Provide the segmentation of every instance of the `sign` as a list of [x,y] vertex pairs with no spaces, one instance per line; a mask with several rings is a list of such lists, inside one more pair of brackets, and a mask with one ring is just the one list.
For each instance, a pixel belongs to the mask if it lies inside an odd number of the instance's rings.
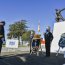
[[[57,52],[59,48],[59,45],[58,44],[62,34],[65,33],[65,21],[61,22],[58,22],[54,24],[53,34],[54,38],[51,45],[51,52]],[[65,51],[65,48],[61,49],[63,48],[60,48],[60,53],[64,51]]]
[[18,40],[11,39],[7,39],[6,42],[6,47],[9,48],[18,48]]

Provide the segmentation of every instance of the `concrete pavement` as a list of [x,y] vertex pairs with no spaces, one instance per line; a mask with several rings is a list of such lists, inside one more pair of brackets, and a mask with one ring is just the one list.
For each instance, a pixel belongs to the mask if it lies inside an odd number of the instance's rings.
[[[2,51],[2,58],[4,59],[0,59],[0,65],[63,65],[65,63],[65,59],[62,54],[59,54],[57,57],[55,53],[51,53],[51,56],[49,57],[45,57],[45,52],[43,52],[43,54],[40,52],[39,56],[35,56],[37,55],[35,54],[30,55],[29,52],[29,47],[24,47],[22,51],[22,48],[15,49],[17,50],[14,52],[13,49],[9,49],[11,50],[7,51],[7,48],[3,48]],[[4,52],[5,50],[6,52]],[[25,50],[24,51],[24,49],[25,49]]]
[[20,53],[22,54],[12,55],[13,56],[9,55],[5,56],[6,55],[2,56],[3,58],[4,59],[0,59],[0,65],[61,65],[65,63],[65,58],[64,60],[63,55],[59,54],[56,58],[55,54],[56,55],[55,53],[52,53],[50,57],[45,57],[44,54],[46,53],[42,54],[41,51],[39,56],[35,56],[37,55],[35,54],[30,55],[29,53],[22,53],[24,54]]

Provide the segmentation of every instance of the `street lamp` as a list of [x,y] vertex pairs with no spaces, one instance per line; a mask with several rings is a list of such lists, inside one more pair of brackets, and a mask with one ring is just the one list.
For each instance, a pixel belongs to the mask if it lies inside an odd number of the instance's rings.
[[30,38],[30,54],[31,52],[31,48],[33,36],[33,31],[31,31]]

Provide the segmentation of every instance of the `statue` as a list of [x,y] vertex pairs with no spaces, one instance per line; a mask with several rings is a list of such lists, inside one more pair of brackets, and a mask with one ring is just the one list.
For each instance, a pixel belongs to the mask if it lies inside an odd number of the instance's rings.
[[61,20],[64,21],[65,21],[65,20],[61,14],[62,11],[65,10],[65,8],[61,10],[59,9],[55,9],[56,11],[56,22],[60,22]]

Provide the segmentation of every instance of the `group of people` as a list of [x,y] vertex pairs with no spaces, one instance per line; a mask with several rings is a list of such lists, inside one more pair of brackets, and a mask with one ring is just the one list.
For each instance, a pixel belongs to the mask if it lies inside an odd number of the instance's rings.
[[[53,35],[50,30],[50,29],[49,25],[46,29],[45,33],[44,33],[45,45],[46,53],[46,57],[50,57],[50,51],[51,43],[53,39]],[[30,42],[32,42],[32,49],[30,50],[36,49],[36,48],[40,46],[40,36],[39,39],[37,35],[36,38],[33,34],[32,36],[32,40],[34,40]],[[31,53],[33,51],[29,52]],[[35,35],[36,35],[36,34],[35,33]],[[38,49],[37,50],[38,52]]]
[[[50,55],[50,49],[51,43],[53,39],[53,35],[50,31],[50,27],[49,26],[46,28],[46,32],[44,33],[45,43],[46,53],[46,57],[49,57]],[[4,37],[4,27],[5,23],[3,22],[1,23],[0,24],[0,54],[1,54],[2,42],[3,44],[2,39]],[[1,28],[2,26],[3,28]],[[3,36],[1,36],[2,34]]]

